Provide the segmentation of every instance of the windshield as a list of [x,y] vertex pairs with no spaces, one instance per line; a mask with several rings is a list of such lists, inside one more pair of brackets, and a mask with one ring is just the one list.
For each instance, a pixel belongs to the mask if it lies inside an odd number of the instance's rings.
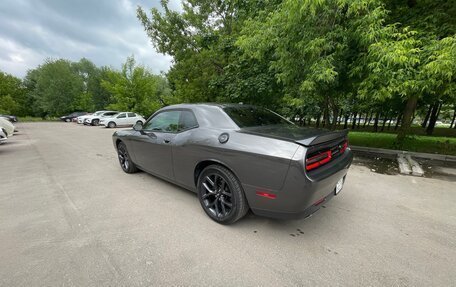
[[284,118],[273,112],[269,110],[263,108],[251,106],[244,107],[227,107],[223,109],[230,117],[240,128],[247,127],[261,126],[272,125],[287,125],[294,126],[294,124]]

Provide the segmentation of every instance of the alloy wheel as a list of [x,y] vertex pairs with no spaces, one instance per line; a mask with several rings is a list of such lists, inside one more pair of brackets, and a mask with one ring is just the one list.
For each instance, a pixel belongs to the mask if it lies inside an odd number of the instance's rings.
[[224,178],[218,174],[214,173],[206,176],[202,183],[203,192],[202,196],[202,200],[206,209],[210,212],[216,217],[221,219],[229,215],[233,209],[232,193],[228,184]]
[[128,154],[125,149],[123,145],[120,145],[118,149],[118,156],[120,164],[123,170],[128,170],[130,163],[129,157]]

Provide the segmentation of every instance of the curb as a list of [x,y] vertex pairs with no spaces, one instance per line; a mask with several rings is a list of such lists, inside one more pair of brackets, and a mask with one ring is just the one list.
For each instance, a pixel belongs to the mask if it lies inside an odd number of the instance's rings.
[[354,152],[358,152],[375,154],[381,156],[386,156],[391,158],[395,158],[398,154],[409,155],[416,158],[435,160],[451,162],[456,162],[456,156],[436,154],[425,153],[413,152],[399,150],[395,150],[376,148],[356,146],[349,146]]

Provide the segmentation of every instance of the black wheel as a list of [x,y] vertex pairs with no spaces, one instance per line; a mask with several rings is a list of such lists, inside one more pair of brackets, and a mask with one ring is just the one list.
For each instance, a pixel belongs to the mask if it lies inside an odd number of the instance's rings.
[[97,126],[99,123],[99,119],[94,119],[93,121],[92,119],[92,124],[93,126]]
[[116,123],[114,122],[109,122],[108,125],[109,128],[115,128],[116,127]]
[[142,126],[143,124],[143,122],[139,120],[135,123],[138,124],[139,122]]
[[127,173],[134,173],[138,171],[138,170],[134,163],[132,162],[128,152],[126,146],[123,142],[120,142],[117,147],[119,162],[123,171]]
[[65,118],[65,122],[71,122],[71,119],[67,118],[66,120]]
[[249,208],[241,185],[239,181],[229,169],[219,165],[210,165],[203,170],[199,176],[197,189],[198,191],[198,198],[204,210],[209,217],[215,221],[222,224],[231,224],[242,218],[247,212]]

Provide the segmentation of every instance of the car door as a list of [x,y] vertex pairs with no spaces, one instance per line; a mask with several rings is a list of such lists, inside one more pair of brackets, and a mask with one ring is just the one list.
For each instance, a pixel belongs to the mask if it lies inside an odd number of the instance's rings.
[[155,115],[148,121],[144,125],[142,130],[137,132],[135,136],[130,139],[132,139],[133,151],[135,155],[135,163],[147,171],[174,181],[172,150],[173,141],[177,132],[178,128],[180,114],[180,110],[165,110]]
[[126,125],[127,120],[127,116],[126,113],[121,113],[116,116],[116,125],[121,126]]
[[127,119],[126,124],[130,125],[134,125],[136,122],[138,118],[136,114],[134,113],[127,113]]

